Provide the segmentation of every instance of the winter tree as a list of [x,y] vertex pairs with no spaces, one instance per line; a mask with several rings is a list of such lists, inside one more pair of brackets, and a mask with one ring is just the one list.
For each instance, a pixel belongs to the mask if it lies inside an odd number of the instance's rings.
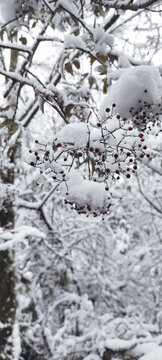
[[148,0],[95,1],[87,0],[12,0],[0,1],[1,18],[0,43],[1,103],[0,108],[0,316],[0,359],[83,360],[162,360],[162,297],[161,278],[162,226],[161,149],[162,145],[161,130],[162,106],[162,67],[160,62],[162,1]]

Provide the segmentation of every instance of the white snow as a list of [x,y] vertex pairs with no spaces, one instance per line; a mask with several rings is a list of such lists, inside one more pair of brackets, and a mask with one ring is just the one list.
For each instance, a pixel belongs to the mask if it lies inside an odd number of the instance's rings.
[[71,124],[65,125],[61,131],[57,133],[57,139],[62,142],[65,143],[71,144],[72,145],[76,148],[78,148],[86,146],[88,139],[88,129],[86,124],[84,123],[73,123]]
[[93,29],[93,33],[94,41],[99,44],[101,45],[105,44],[111,46],[113,45],[114,41],[114,37],[111,35],[106,33],[102,27],[98,27]]
[[10,248],[15,245],[19,242],[23,241],[26,237],[31,236],[36,237],[45,238],[46,236],[43,232],[31,226],[27,226],[23,225],[19,227],[12,231],[3,231],[0,227],[0,241],[8,240],[0,244],[0,251],[3,251]]
[[141,357],[139,360],[162,360],[162,348],[160,348],[155,350],[154,350],[147,354]]
[[100,112],[102,117],[105,116],[105,110],[107,107],[111,107],[114,102],[116,105],[114,112],[119,114],[123,117],[130,118],[130,110],[132,106],[136,110],[140,109],[140,105],[139,101],[146,101],[150,104],[158,105],[161,101],[162,93],[162,81],[159,70],[153,66],[142,65],[137,67],[129,68],[124,70],[120,73],[119,78],[111,87],[107,95],[103,101],[101,105]]
[[20,329],[19,322],[17,321],[16,320],[13,326],[12,339],[13,337],[13,360],[19,360],[21,352],[21,346]]
[[105,208],[104,207],[108,196],[106,191],[105,190],[105,184],[83,179],[79,172],[75,170],[72,170],[69,175],[68,184],[68,191],[69,195],[67,197],[68,200],[77,204],[79,204],[79,206],[90,206],[92,210]]
[[1,19],[2,23],[4,23],[9,21],[15,17],[15,1],[13,0],[0,0],[0,21]]
[[67,34],[69,35],[65,35],[64,40],[64,44],[65,48],[70,47],[74,48],[78,48],[85,49],[85,44],[81,38],[80,36],[75,36],[72,34]]
[[137,342],[137,340],[135,339],[128,340],[116,339],[108,339],[106,342],[106,346],[107,348],[112,350],[113,351],[117,351],[128,350],[135,346]]
[[57,6],[61,6],[68,10],[70,12],[77,16],[77,13],[76,8],[73,2],[68,0],[59,0],[57,4]]

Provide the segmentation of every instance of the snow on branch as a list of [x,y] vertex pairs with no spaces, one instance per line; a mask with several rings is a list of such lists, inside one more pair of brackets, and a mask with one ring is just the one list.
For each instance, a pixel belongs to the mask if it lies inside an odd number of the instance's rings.
[[93,33],[91,31],[87,26],[84,21],[80,18],[78,16],[74,8],[74,5],[72,4],[69,5],[69,1],[65,0],[59,0],[58,5],[59,7],[68,13],[69,13],[70,16],[80,23],[83,27],[84,28],[85,28],[90,35],[93,36]]
[[26,77],[21,76],[20,74],[8,71],[4,71],[4,70],[0,68],[0,74],[1,74],[12,80],[14,80],[14,82],[18,82],[22,85],[26,85],[32,87],[37,95],[38,95],[42,98],[44,102],[48,103],[49,105],[53,107],[66,123],[68,123],[68,118],[67,120],[66,116],[55,101],[55,97],[53,93],[48,89],[44,86],[42,86],[42,85],[38,79],[31,80],[26,78]]
[[53,141],[52,147],[48,148],[47,144],[39,141],[39,138],[35,140],[35,150],[29,150],[28,163],[33,167],[38,168],[43,177],[47,172],[50,182],[56,183],[62,191],[65,198],[65,204],[69,204],[71,208],[77,210],[79,214],[84,214],[91,213],[95,216],[107,213],[114,202],[114,197],[111,191],[111,181],[115,181],[123,178],[130,179],[137,169],[137,160],[146,159],[146,164],[150,157],[145,140],[145,134],[151,130],[151,126],[161,124],[161,97],[162,81],[159,71],[154,67],[144,65],[124,70],[119,74],[119,78],[111,87],[101,106],[100,114],[91,119],[91,112],[86,122],[79,123],[74,122],[65,126],[57,134]]
[[[135,3],[133,5],[132,1],[119,1],[113,0],[115,1],[104,0],[100,2],[101,7],[102,6],[105,6],[111,8],[113,8],[117,10],[121,9],[122,10],[126,10],[137,11],[140,9],[144,9],[149,7],[150,6],[158,4],[159,1],[155,0],[145,0],[143,1],[139,0]],[[96,0],[95,2],[97,2]]]
[[43,240],[46,236],[43,232],[31,226],[27,226],[23,225],[19,227],[12,231],[2,231],[4,230],[0,229],[0,242],[4,241],[2,242],[4,243],[0,243],[0,251],[4,251],[12,247],[18,243],[19,242],[23,242],[24,239],[30,237],[34,237],[43,238]]
[[13,49],[19,51],[30,53],[31,53],[31,48],[28,46],[21,45],[17,44],[14,44],[6,42],[4,43],[5,42],[0,42],[0,48]]

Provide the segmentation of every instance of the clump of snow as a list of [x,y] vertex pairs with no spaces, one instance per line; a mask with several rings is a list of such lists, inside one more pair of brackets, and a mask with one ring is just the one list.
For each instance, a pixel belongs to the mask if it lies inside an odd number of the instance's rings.
[[85,49],[85,44],[81,38],[80,36],[75,36],[72,34],[67,34],[69,35],[65,35],[64,40],[64,44],[65,48],[70,47],[74,48],[78,48]]
[[158,351],[160,348],[157,343],[151,342],[145,342],[147,343],[137,344],[137,345],[132,351],[132,353],[131,351],[132,356],[137,357],[148,354],[151,352]]
[[158,106],[159,103],[161,103],[162,91],[162,81],[159,70],[153,66],[142,65],[140,66],[126,69],[122,71],[120,76],[118,80],[112,85],[108,94],[105,98],[101,106],[101,117],[105,116],[105,110],[107,107],[111,107],[114,102],[116,105],[114,112],[119,114],[124,118],[130,118],[130,111],[132,107],[134,111],[135,110],[139,110],[141,106],[141,103],[147,102],[149,104],[153,104]]
[[121,351],[128,350],[132,348],[136,345],[137,340],[136,339],[126,340],[118,339],[119,338],[115,339],[108,339],[106,342],[106,347],[111,350],[114,351]]
[[94,40],[96,43],[103,44],[105,43],[107,45],[112,46],[114,42],[114,37],[111,35],[106,33],[102,27],[98,27],[93,29],[93,34]]
[[161,360],[162,358],[162,348],[161,348],[154,350],[147,354],[141,357],[139,360]]
[[94,353],[93,353],[89,355],[84,358],[84,360],[100,360],[101,358],[101,357]]
[[73,123],[65,126],[63,128],[60,132],[57,133],[57,139],[62,142],[70,145],[70,144],[77,148],[83,147],[86,146],[88,139],[88,129],[86,124],[84,123]]
[[68,11],[72,13],[77,16],[77,11],[76,11],[77,9],[72,1],[66,0],[59,0],[57,4],[57,6],[61,6],[65,8]]
[[106,55],[107,51],[107,46],[112,47],[114,42],[114,37],[111,35],[106,33],[103,28],[99,27],[92,29],[95,45],[96,51],[104,55]]
[[94,211],[99,210],[100,212],[106,208],[108,195],[105,189],[105,184],[83,179],[79,172],[75,170],[72,170],[69,175],[69,178],[67,182],[68,186],[68,193],[67,197],[66,197],[69,203],[74,203],[78,209],[78,210],[83,208],[85,207],[92,211]]

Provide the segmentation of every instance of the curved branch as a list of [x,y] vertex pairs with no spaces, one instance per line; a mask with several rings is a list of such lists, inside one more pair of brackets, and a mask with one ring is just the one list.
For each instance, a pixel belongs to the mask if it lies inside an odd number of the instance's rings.
[[84,21],[79,18],[71,11],[65,7],[61,4],[60,3],[59,7],[68,13],[73,18],[83,26],[83,28],[85,28],[90,35],[93,36],[93,34],[89,29],[84,22]]
[[49,101],[48,101],[47,97],[49,94],[52,98],[53,94],[48,92],[50,91],[44,87],[40,84],[39,84],[38,80],[34,81],[34,82],[31,80],[18,74],[16,74],[12,72],[7,72],[2,69],[0,69],[0,74],[1,74],[13,80],[15,84],[17,82],[18,82],[22,85],[27,85],[33,88],[35,92],[41,96],[45,102],[46,102],[55,109],[65,122],[67,125],[69,122],[62,110],[61,111],[57,105],[52,103]]
[[[144,2],[139,1],[139,5],[138,3],[134,4],[133,5],[130,0],[130,3],[124,4],[123,1],[118,1],[114,0],[116,1],[101,1],[99,5],[104,6],[109,8],[113,8],[117,10],[127,10],[136,11],[142,9],[144,10],[145,9],[155,4],[158,4],[159,1],[157,0],[147,0]],[[96,2],[97,4],[97,1]]]

